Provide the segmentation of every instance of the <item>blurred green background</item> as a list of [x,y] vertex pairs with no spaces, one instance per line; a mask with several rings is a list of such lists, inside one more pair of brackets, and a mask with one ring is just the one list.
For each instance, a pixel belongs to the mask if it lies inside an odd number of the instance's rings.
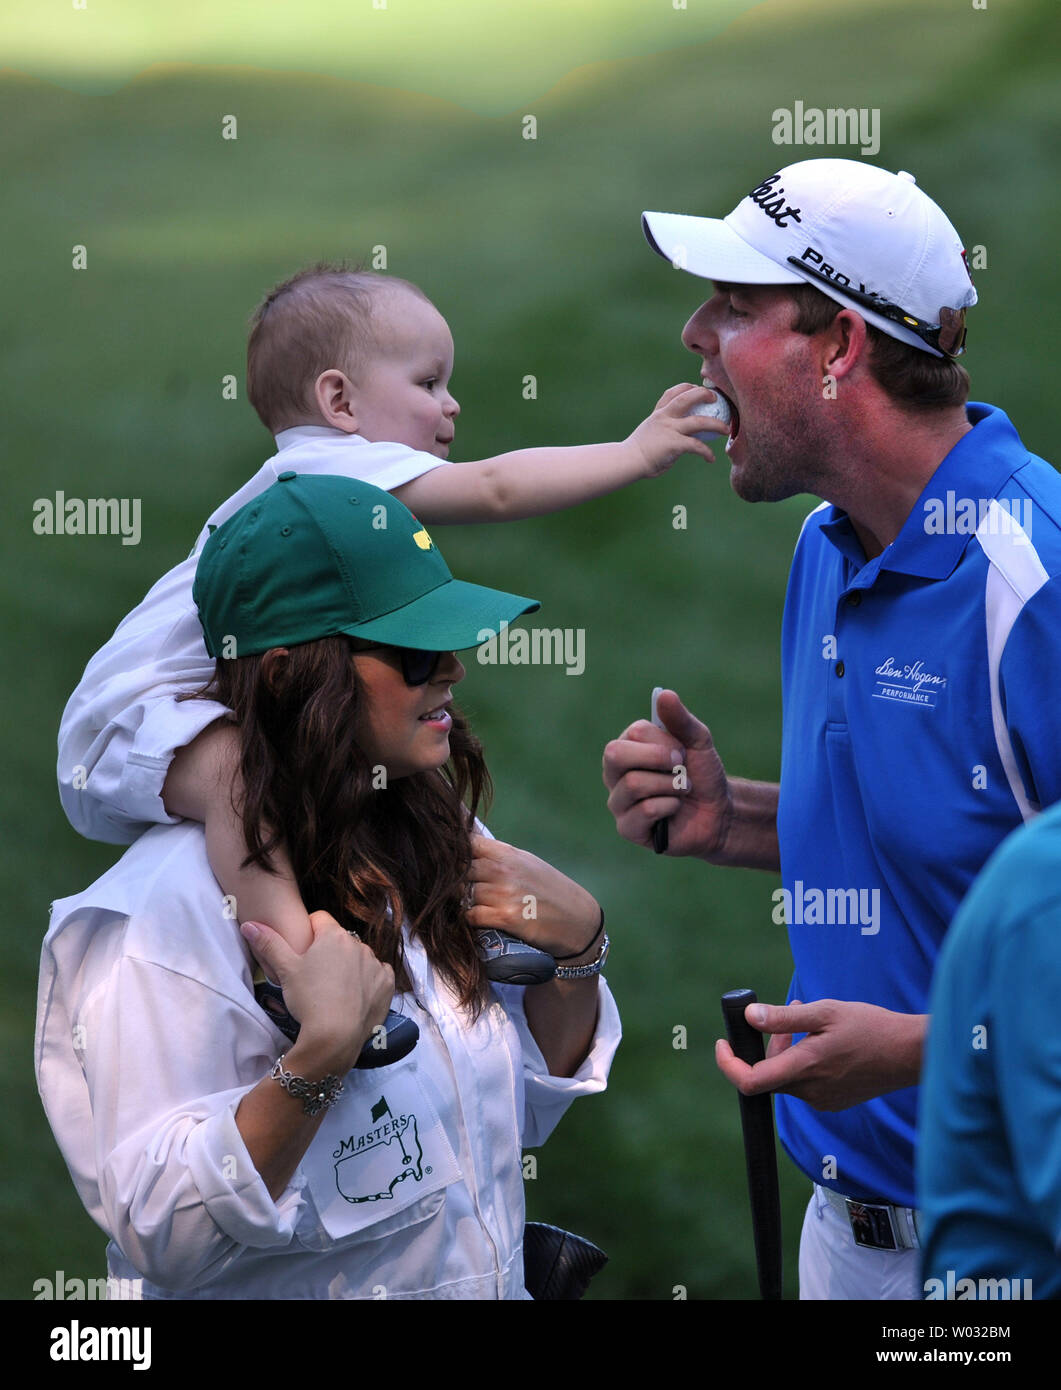
[[[515,447],[624,437],[672,381],[697,378],[699,363],[680,347],[679,329],[709,289],[648,253],[637,220],[644,207],[720,216],[774,168],[817,153],[859,158],[857,148],[776,147],[771,112],[791,105],[880,108],[880,165],[911,170],[983,256],[967,358],[975,396],[1006,408],[1034,452],[1053,451],[1059,180],[1056,0],[789,3],[523,6],[518,24],[504,8],[457,0],[433,11],[438,32],[412,24],[422,5],[371,13],[377,32],[329,29],[325,6],[227,5],[215,33],[207,5],[166,6],[169,28],[144,35],[131,6],[94,0],[87,11],[57,7],[46,34],[27,6],[9,6],[0,27],[8,66],[0,79],[6,330],[0,342],[5,403],[3,836],[0,845],[9,917],[1,1066],[5,1088],[0,1294],[29,1299],[37,1277],[101,1275],[104,1239],[83,1213],[39,1107],[30,1062],[37,965],[50,900],[83,889],[118,853],[80,840],[63,819],[54,784],[54,738],[61,711],[87,660],[158,575],[185,555],[208,512],[261,465],[271,443],[241,395],[245,319],[263,292],[304,262],[386,250],[388,270],[419,282],[451,322],[458,352],[453,387],[463,406],[454,458],[473,458]],[[497,786],[492,831],[558,863],[605,902],[614,948],[608,974],[626,1025],[609,1092],[572,1109],[527,1183],[530,1214],[589,1234],[612,1258],[590,1293],[596,1299],[739,1299],[756,1297],[736,1097],[713,1065],[721,991],[747,984],[780,1001],[790,972],[786,939],[770,917],[774,877],[658,859],[617,839],[599,776],[602,744],[647,710],[652,685],[672,685],[709,724],[731,772],[774,779],[779,765],[778,640],[787,565],[809,498],[754,509],[731,495],[724,466],[687,458],[661,480],[535,523],[446,530],[437,537],[454,572],[540,597],[542,624],[586,629],[587,669],[470,666],[461,697],[486,745]],[[142,498],[143,538],[35,536],[32,502],[55,494]],[[789,1296],[807,1182],[782,1160]],[[222,376],[240,376],[240,400],[222,399]],[[224,116],[236,115],[238,139],[221,139]],[[74,245],[87,247],[87,269],[71,269]],[[687,530],[671,527],[676,505],[687,507]],[[522,397],[525,375],[537,377],[537,400]],[[523,139],[525,115],[537,117],[537,139]]]

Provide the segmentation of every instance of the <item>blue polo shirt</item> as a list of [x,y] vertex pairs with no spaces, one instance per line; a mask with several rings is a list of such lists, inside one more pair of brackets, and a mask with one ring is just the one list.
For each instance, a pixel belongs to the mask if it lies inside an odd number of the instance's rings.
[[[933,1014],[923,1075],[917,1168],[927,1293],[937,1297],[992,1297],[992,1285],[978,1281],[1007,1279],[1010,1298],[1061,1298],[1061,813],[1059,805],[1005,841],[974,886],[957,915],[941,951],[931,1002]],[[960,1280],[976,1280],[974,1292]]]
[[[1006,835],[1061,794],[1061,476],[1024,447],[1006,415],[990,406],[969,404],[970,430],[939,465],[897,537],[882,554],[868,561],[846,513],[825,503],[808,517],[797,545],[787,591],[782,642],[784,728],[778,830],[786,915],[795,968],[789,998],[859,1000],[904,1013],[927,1013],[932,973],[945,932],[972,881]],[[908,1088],[835,1113],[818,1112],[796,1098],[777,1096],[778,1132],[789,1155],[810,1178],[849,1196],[913,1206],[917,1088]]]

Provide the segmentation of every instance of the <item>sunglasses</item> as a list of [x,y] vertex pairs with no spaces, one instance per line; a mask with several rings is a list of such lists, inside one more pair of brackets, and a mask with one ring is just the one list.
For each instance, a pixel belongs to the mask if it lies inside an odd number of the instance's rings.
[[908,328],[929,345],[948,356],[957,357],[963,352],[966,338],[965,311],[944,307],[940,311],[940,324],[936,327],[882,298],[853,289],[850,285],[838,283],[794,256],[788,256],[788,261],[800,270],[801,274],[808,275],[885,318]]
[[444,652],[425,650],[380,643],[357,644],[353,639],[349,639],[353,653],[367,652],[373,650],[386,650],[396,653],[399,657],[403,679],[408,686],[413,687],[425,684],[434,677]]

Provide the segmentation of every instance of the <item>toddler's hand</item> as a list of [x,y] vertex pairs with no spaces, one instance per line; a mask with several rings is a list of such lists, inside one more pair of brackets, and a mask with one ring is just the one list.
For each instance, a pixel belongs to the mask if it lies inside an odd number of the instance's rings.
[[713,463],[714,455],[709,446],[696,436],[704,429],[705,419],[688,414],[693,406],[717,399],[711,388],[681,383],[670,388],[659,400],[651,415],[638,426],[625,442],[638,449],[644,461],[644,477],[653,477],[665,472],[681,454],[694,453]]

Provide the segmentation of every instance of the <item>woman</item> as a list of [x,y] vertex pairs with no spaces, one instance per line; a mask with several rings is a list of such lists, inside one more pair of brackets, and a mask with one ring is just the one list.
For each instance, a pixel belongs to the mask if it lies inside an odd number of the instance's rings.
[[[449,700],[464,671],[451,649],[478,643],[533,604],[453,579],[426,532],[389,493],[341,478],[288,475],[214,533],[200,560],[195,595],[211,651],[238,650],[239,659],[218,661],[217,687],[239,721],[247,851],[261,860],[282,836],[306,900],[313,906],[314,943],[300,956],[265,926],[244,925],[244,942],[208,865],[202,827],[191,823],[153,828],[88,892],[55,904],[43,956],[37,1044],[38,1081],[50,1121],[88,1211],[109,1235],[109,1274],[142,1281],[145,1298],[524,1298],[521,1246],[524,1212],[520,1149],[543,1142],[573,1097],[603,1089],[620,1030],[613,1002],[599,975],[608,942],[593,898],[545,863],[474,832],[471,816],[489,781],[479,748]],[[527,991],[486,982],[474,930],[508,926],[563,961],[556,980]],[[420,1038],[406,1058],[377,1069],[350,1069],[391,1005],[415,1021]],[[302,1028],[292,1045],[255,1001],[253,949]]]

